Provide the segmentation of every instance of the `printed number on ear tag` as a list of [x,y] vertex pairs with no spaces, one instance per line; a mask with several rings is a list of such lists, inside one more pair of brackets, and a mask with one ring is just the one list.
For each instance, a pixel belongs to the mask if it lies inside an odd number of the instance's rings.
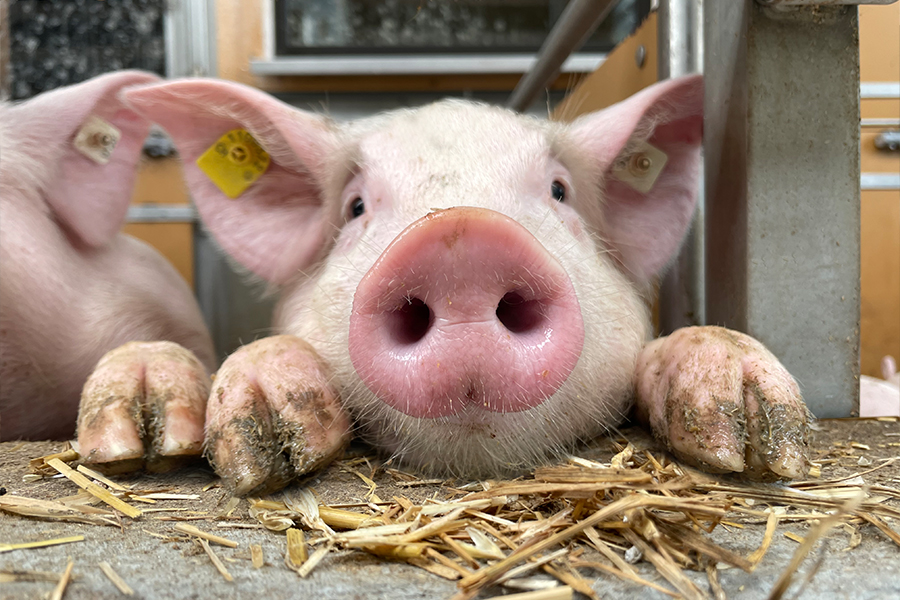
[[196,164],[225,195],[232,199],[236,198],[265,173],[271,162],[270,156],[258,143],[249,132],[243,129],[236,129],[226,133],[222,137],[197,159]]
[[91,160],[99,164],[104,165],[108,163],[115,148],[121,137],[121,132],[114,126],[100,117],[91,116],[84,124],[75,136],[73,143],[76,149]]
[[621,158],[613,167],[612,174],[615,178],[630,186],[641,193],[648,193],[653,187],[668,159],[667,155],[661,150],[651,145],[645,141],[631,154]]

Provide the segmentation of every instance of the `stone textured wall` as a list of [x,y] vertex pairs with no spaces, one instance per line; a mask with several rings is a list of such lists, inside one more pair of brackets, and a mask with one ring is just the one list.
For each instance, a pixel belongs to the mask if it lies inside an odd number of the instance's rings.
[[165,73],[165,47],[163,35],[163,16],[167,0],[11,0],[8,6],[10,54],[9,88],[12,99],[25,99],[44,91],[79,82],[109,71],[133,68],[155,72],[161,75]]

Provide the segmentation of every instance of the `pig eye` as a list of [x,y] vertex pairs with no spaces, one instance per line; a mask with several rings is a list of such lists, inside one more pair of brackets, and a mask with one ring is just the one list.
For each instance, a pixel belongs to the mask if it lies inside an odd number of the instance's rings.
[[553,198],[559,202],[565,202],[566,191],[565,187],[562,183],[555,179],[551,185],[551,194]]
[[350,208],[350,215],[351,219],[356,218],[364,214],[365,210],[365,206],[362,198],[358,197],[351,202]]

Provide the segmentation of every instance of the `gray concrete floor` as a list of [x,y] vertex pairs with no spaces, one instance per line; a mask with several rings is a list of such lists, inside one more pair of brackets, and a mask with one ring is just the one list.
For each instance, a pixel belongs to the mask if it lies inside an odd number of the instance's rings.
[[[201,551],[193,543],[168,541],[152,536],[173,533],[174,522],[142,517],[139,521],[125,520],[123,528],[42,521],[0,513],[0,544],[84,534],[83,542],[40,549],[18,550],[0,554],[0,571],[17,570],[63,571],[69,558],[75,559],[74,580],[67,589],[65,599],[116,598],[122,596],[96,565],[106,560],[136,592],[135,597],[150,599],[236,598],[303,598],[400,600],[418,598],[449,598],[457,592],[455,583],[403,563],[389,561],[356,551],[337,551],[326,558],[306,580],[284,567],[285,534],[261,529],[217,528],[212,521],[194,521],[198,527],[240,542],[236,549],[213,546],[235,579],[227,583]],[[848,551],[849,534],[838,528],[821,541],[802,565],[786,598],[842,598],[863,599],[900,598],[900,548],[871,526],[861,526],[862,544]],[[861,455],[875,465],[882,459],[899,455],[900,423],[850,420],[820,422],[814,443],[818,456],[838,459],[823,469],[823,478],[842,476],[865,470],[857,464]],[[745,599],[765,598],[799,545],[782,534],[790,530],[802,536],[808,531],[803,523],[782,523],[771,548],[756,572],[749,574],[737,569],[722,569],[718,576],[728,598]],[[51,452],[61,444],[48,442],[0,443],[0,483],[8,493],[51,500],[76,492],[75,485],[65,480],[53,479],[24,483],[28,460]],[[215,512],[228,497],[221,489],[201,490],[216,478],[205,468],[193,468],[166,475],[143,475],[120,479],[143,488],[171,488],[179,493],[199,493],[201,501],[165,501],[165,507],[180,506]],[[368,488],[340,462],[309,482],[325,503],[357,502]],[[602,598],[668,598],[664,594],[608,576],[582,572]],[[764,528],[762,524],[728,531],[720,527],[714,535],[715,542],[746,556],[760,545]],[[439,485],[411,488],[398,487],[392,478],[380,470],[378,494],[387,499],[399,492],[415,502],[444,493]],[[50,582],[0,583],[0,598],[43,598],[55,585]],[[865,476],[866,482],[900,489],[900,464],[896,464]],[[253,569],[248,553],[249,544],[261,544],[267,564],[261,569]],[[651,565],[642,562],[636,565],[642,576],[669,588]],[[799,583],[819,559],[818,571],[798,595]],[[705,573],[688,573],[703,591],[709,589]],[[251,523],[245,502],[236,510],[240,522]],[[479,598],[511,592],[493,587]],[[849,448],[850,440],[866,444],[870,450]],[[602,458],[605,445],[586,451]],[[900,501],[888,500],[889,504],[900,509]],[[364,465],[355,467],[367,474],[369,469]],[[900,522],[893,522],[894,530],[900,530]]]

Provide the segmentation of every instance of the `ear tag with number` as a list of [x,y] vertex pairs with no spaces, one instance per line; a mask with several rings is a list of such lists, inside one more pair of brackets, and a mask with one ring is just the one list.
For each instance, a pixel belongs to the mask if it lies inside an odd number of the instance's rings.
[[115,148],[121,137],[121,132],[114,126],[100,117],[91,116],[84,124],[75,136],[73,143],[76,149],[91,160],[99,164],[104,165],[108,163]]
[[667,155],[661,150],[651,145],[645,141],[640,144],[633,153],[618,160],[612,170],[612,176],[642,193],[648,193],[654,186],[668,159]]
[[270,157],[249,132],[243,129],[237,129],[226,132],[222,137],[197,159],[196,164],[225,195],[233,199],[239,196],[266,172],[271,162]]

